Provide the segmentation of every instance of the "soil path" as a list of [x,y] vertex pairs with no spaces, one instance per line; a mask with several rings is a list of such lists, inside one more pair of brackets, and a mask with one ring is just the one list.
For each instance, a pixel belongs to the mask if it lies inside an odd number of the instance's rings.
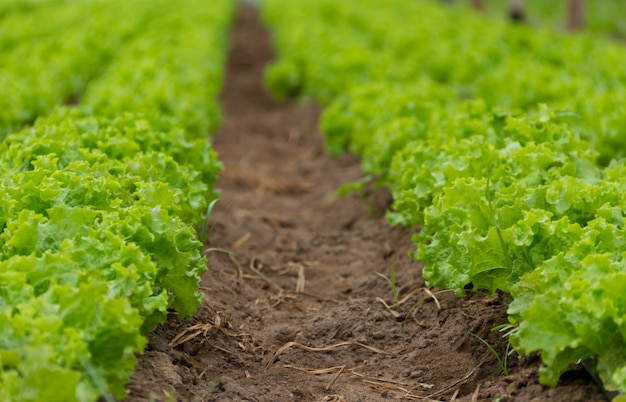
[[[379,189],[338,199],[336,188],[361,176],[358,159],[350,156],[334,159],[325,156],[322,135],[317,131],[318,107],[274,101],[262,87],[263,68],[273,57],[267,33],[260,24],[254,7],[241,7],[233,29],[226,85],[221,99],[225,115],[222,129],[215,137],[214,146],[225,166],[218,184],[223,196],[211,219],[212,231],[206,248],[210,266],[201,286],[207,298],[194,318],[182,321],[173,316],[154,332],[129,386],[129,401],[168,400],[195,401],[375,401],[402,398],[408,400],[492,400],[514,395],[514,400],[602,401],[602,397],[580,370],[574,370],[555,391],[537,385],[537,359],[508,358],[509,376],[502,376],[496,358],[477,337],[485,339],[504,357],[506,342],[490,329],[506,321],[506,300],[475,295],[463,299],[425,289],[419,264],[407,256],[412,249],[411,231],[390,227],[382,216],[390,197]],[[388,273],[395,265],[399,298],[394,302],[390,285],[375,272]]]

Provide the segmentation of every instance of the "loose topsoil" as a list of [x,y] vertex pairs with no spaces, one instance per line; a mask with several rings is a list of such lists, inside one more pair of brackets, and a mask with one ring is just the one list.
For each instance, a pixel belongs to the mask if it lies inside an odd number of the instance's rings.
[[[218,183],[223,195],[210,220],[211,232],[205,248],[210,263],[200,286],[206,299],[193,319],[180,320],[174,314],[149,337],[149,342],[130,384],[128,401],[382,401],[393,399],[463,401],[604,401],[604,397],[581,367],[572,367],[555,390],[538,385],[538,356],[520,358],[514,353],[506,358],[507,340],[491,328],[506,323],[507,296],[488,297],[477,293],[461,299],[450,293],[425,287],[420,264],[407,255],[415,248],[410,239],[414,231],[390,226],[383,217],[391,197],[382,189],[369,189],[339,199],[336,189],[361,177],[359,159],[350,155],[335,159],[325,155],[323,138],[316,126],[321,109],[316,105],[274,100],[262,86],[263,67],[274,58],[267,31],[260,24],[256,8],[241,6],[233,28],[225,88],[221,97],[225,118],[222,128],[214,137],[214,146],[225,166]],[[394,300],[391,284],[376,273],[388,275],[395,266],[397,296]]]

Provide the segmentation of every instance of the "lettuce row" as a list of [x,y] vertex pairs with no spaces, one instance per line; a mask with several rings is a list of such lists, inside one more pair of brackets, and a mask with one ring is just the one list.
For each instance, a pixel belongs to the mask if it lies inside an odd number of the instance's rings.
[[[140,33],[149,22],[157,19],[158,6],[146,1],[114,1],[110,2],[80,2],[52,4],[43,3],[29,12],[11,14],[2,19],[1,29],[7,31],[0,41],[0,85],[3,95],[0,99],[0,138],[7,134],[18,130],[26,124],[31,124],[38,116],[47,115],[56,107],[67,102],[74,102],[92,79],[115,57],[115,53],[129,38]],[[133,18],[120,18],[119,15],[133,15]],[[85,18],[85,15],[97,15],[99,18]]]
[[512,334],[512,343],[522,352],[529,353],[540,349],[545,366],[541,370],[541,380],[550,385],[556,385],[560,375],[572,363],[582,359],[591,361],[607,389],[625,391],[626,378],[623,363],[626,356],[626,334],[624,324],[626,313],[622,299],[626,289],[624,258],[626,243],[624,220],[626,213],[625,186],[626,163],[616,163],[605,170],[605,177],[599,186],[573,186],[562,194],[565,203],[576,202],[587,209],[589,220],[583,224],[572,223],[568,230],[561,230],[570,239],[564,247],[554,248],[545,260],[510,289],[514,299],[509,308],[512,323],[518,325],[518,331]]
[[[207,193],[209,198],[216,198],[218,194],[213,188],[218,172],[222,167],[208,140],[197,133],[193,133],[173,124],[164,131],[155,129],[148,119],[148,115],[123,112],[113,118],[103,117],[97,114],[90,107],[60,108],[50,115],[39,119],[34,127],[23,131],[16,137],[9,137],[5,142],[11,151],[11,160],[22,160],[23,165],[33,155],[52,153],[59,155],[63,164],[82,157],[77,150],[81,148],[97,149],[110,159],[125,159],[132,158],[138,153],[148,153],[152,151],[168,155],[162,160],[156,157],[148,164],[135,163],[133,168],[146,177],[166,178],[171,185],[181,189],[190,201],[186,204],[177,199],[176,204],[172,206],[185,222],[195,225],[199,223],[198,211],[205,208]],[[166,165],[173,163],[180,165],[174,169]],[[209,84],[215,86],[222,81],[217,80]],[[186,169],[187,173],[182,175],[180,169]]]
[[[512,334],[511,340],[519,351],[525,353],[541,350],[544,364],[540,372],[542,381],[552,386],[556,385],[560,375],[570,364],[579,360],[592,358],[595,368],[607,389],[625,391],[626,375],[623,362],[626,357],[625,293],[626,283],[626,269],[623,250],[626,245],[623,224],[615,224],[601,215],[612,214],[608,207],[583,229],[581,237],[573,240],[571,246],[545,261],[536,269],[524,277],[511,291],[515,298],[510,307],[509,312],[518,324],[518,330]],[[619,215],[624,214],[620,207]]]
[[[623,339],[618,337],[612,342],[590,351],[578,333],[588,331],[587,336],[602,337],[588,326],[600,320],[613,322],[605,328],[618,328],[622,314],[607,312],[605,318],[598,318],[593,311],[578,309],[568,315],[554,305],[568,307],[561,291],[545,292],[546,287],[530,288],[524,275],[532,272],[559,253],[581,248],[580,238],[599,231],[598,238],[611,241],[604,252],[622,250],[625,244],[610,228],[600,233],[596,220],[599,215],[623,224],[625,199],[624,164],[615,162],[607,170],[596,165],[597,154],[544,106],[541,110],[542,117],[537,120],[487,111],[483,102],[467,101],[457,106],[456,114],[442,118],[452,107],[433,109],[427,118],[428,101],[421,110],[390,92],[375,99],[382,111],[367,124],[388,112],[396,117],[374,126],[373,145],[362,152],[365,171],[380,174],[381,181],[393,191],[395,211],[389,214],[393,222],[410,226],[422,225],[422,231],[414,237],[418,247],[414,257],[425,262],[423,273],[430,285],[453,289],[463,295],[469,286],[493,292],[497,289],[512,292],[515,298],[510,311],[512,322],[520,326],[513,340],[520,353],[542,350],[546,367],[542,371],[542,381],[555,385],[560,374],[580,358],[596,356],[600,374],[609,388],[624,389],[624,381],[613,379],[621,369],[621,359],[605,360],[623,349]],[[552,342],[565,337],[559,332],[576,321],[575,313],[587,319],[578,331],[569,330],[568,343],[580,346],[577,351]],[[539,316],[553,316],[554,311],[562,311],[562,325],[549,327],[555,332],[548,335]],[[534,311],[530,317],[524,314],[531,300]],[[585,265],[578,265],[576,275],[584,275]],[[600,286],[597,292],[598,303],[604,297]],[[557,357],[551,357],[558,348],[562,348]],[[546,302],[547,293],[553,298],[551,303]],[[560,265],[549,265],[555,270]],[[581,295],[572,295],[574,301]],[[358,142],[349,145],[359,147]]]
[[[193,290],[198,288],[200,275],[206,270],[206,262],[199,253],[200,244],[193,229],[181,216],[192,216],[191,208],[206,204],[208,189],[199,172],[177,163],[167,154],[153,150],[115,159],[66,130],[55,142],[44,135],[48,126],[35,125],[29,132],[43,136],[20,138],[22,133],[8,136],[2,148],[2,222],[4,229],[0,238],[0,281],[8,293],[1,298],[4,325],[0,325],[0,348],[14,354],[14,364],[3,363],[4,369],[0,376],[0,393],[9,392],[3,400],[95,400],[100,395],[124,396],[124,385],[136,361],[135,353],[141,351],[145,342],[141,332],[147,332],[165,319],[168,308],[177,309],[182,317],[192,315],[202,298]],[[45,395],[61,383],[44,381],[49,373],[56,373],[73,396],[59,395],[57,399]],[[104,131],[91,133],[93,138],[106,139]],[[44,364],[33,359],[40,354],[47,357]],[[17,295],[12,289],[22,289]]]
[[[0,207],[0,399],[20,401],[96,401],[99,397],[120,398],[126,394],[125,385],[146,342],[144,334],[164,320],[169,309],[176,310],[180,317],[192,316],[202,299],[197,287],[207,264],[194,231],[209,203],[219,195],[212,187],[221,166],[207,140],[208,128],[216,128],[216,95],[221,83],[227,28],[233,12],[233,3],[227,0],[212,3],[190,0],[162,6],[168,10],[163,20],[155,19],[145,30],[124,43],[109,69],[89,84],[83,105],[60,108],[21,132],[9,134],[0,145],[0,187],[3,194]],[[130,70],[123,58],[144,57],[161,51],[168,57],[159,60],[160,76],[166,83],[151,90],[155,75],[138,68],[133,86],[125,87],[115,68]],[[115,96],[116,90],[125,103],[100,101],[99,96]],[[126,98],[127,90],[142,90],[145,97]],[[159,102],[166,100],[176,106],[165,110]],[[173,46],[184,50],[178,60],[176,51],[164,49]],[[159,26],[165,31],[157,37],[151,27]]]
[[[76,24],[80,24],[81,14],[88,10],[88,5],[71,6],[66,0],[57,0],[41,2],[18,0],[8,0],[1,3],[0,8],[0,53],[5,54],[26,43],[31,45],[35,42],[49,36],[67,34],[66,28]],[[56,18],[48,18],[52,14]]]
[[[9,223],[16,237],[7,240],[6,229],[3,238],[6,247],[24,251],[37,247],[33,243],[47,241],[40,238],[63,225],[76,224],[78,233],[58,244],[58,249],[26,255],[14,255],[0,261],[0,281],[2,285],[0,311],[0,357],[3,367],[0,377],[0,395],[4,400],[23,401],[92,401],[103,395],[123,396],[125,383],[136,363],[135,353],[143,349],[146,341],[137,329],[146,323],[141,313],[164,312],[167,302],[164,294],[155,296],[149,279],[156,277],[156,267],[140,248],[109,231],[89,228],[85,218],[95,213],[91,210],[60,206],[52,210],[49,218],[26,210]],[[25,224],[36,232],[25,233],[16,226]],[[139,310],[133,304],[143,306]]]
[[[483,99],[489,107],[508,111],[536,114],[536,104],[545,103],[560,116],[567,116],[572,130],[591,143],[600,152],[599,162],[606,166],[612,158],[624,156],[625,142],[626,113],[621,105],[626,101],[626,92],[623,85],[626,75],[619,66],[625,62],[626,56],[621,46],[588,34],[565,36],[552,31],[520,26],[512,26],[498,20],[488,20],[459,9],[440,7],[428,1],[414,1],[391,6],[379,0],[371,0],[357,5],[351,1],[309,0],[299,1],[297,7],[290,6],[288,0],[272,0],[263,5],[263,17],[271,27],[279,59],[267,69],[266,83],[279,96],[302,94],[328,104],[340,95],[370,84],[409,86],[426,78],[448,89],[456,99]],[[371,110],[371,115],[377,114],[380,110]],[[308,21],[297,25],[295,21]]]
[[292,8],[285,0],[270,0],[264,4],[264,18],[272,30],[279,60],[266,70],[266,83],[277,96],[303,95],[328,104],[321,123],[331,154],[349,150],[362,156],[364,171],[378,176],[380,183],[390,189],[394,197],[393,211],[388,214],[392,222],[422,229],[415,237],[417,259],[425,261],[423,273],[430,285],[452,289],[462,295],[469,289],[510,292],[514,298],[509,310],[511,323],[517,328],[510,337],[520,354],[541,350],[545,365],[541,370],[541,381],[553,386],[569,364],[591,358],[606,387],[626,392],[626,375],[622,366],[626,353],[626,335],[621,297],[626,294],[625,269],[623,262],[625,201],[624,110],[623,70],[615,68],[626,56],[623,49],[589,36],[564,37],[550,32],[508,26],[417,1],[390,4],[375,0],[360,5],[319,0],[302,1]]
[[[216,102],[220,88],[215,82],[222,82],[225,53],[213,50],[226,48],[226,36],[213,34],[227,30],[229,22],[217,9],[224,6],[198,6],[198,1],[169,2],[165,0],[158,10],[162,14],[157,23],[144,25],[142,33],[131,40],[118,53],[115,59],[101,77],[91,82],[81,100],[81,105],[92,108],[98,116],[115,117],[129,110],[129,104],[133,113],[141,114],[157,129],[166,131],[173,127],[182,127],[191,135],[190,139],[206,139],[206,133],[216,129],[220,120],[220,110]],[[144,85],[148,80],[151,85]]]
[[[69,130],[53,131],[47,126],[37,126],[27,131],[28,137],[21,134],[8,136],[0,153],[5,161],[22,170],[12,174],[11,170],[4,174],[3,187],[11,202],[11,211],[29,210],[41,214],[58,205],[67,205],[106,212],[99,220],[112,220],[107,223],[109,230],[118,231],[121,236],[147,250],[160,268],[162,281],[171,281],[174,274],[188,279],[188,286],[173,294],[186,301],[177,303],[173,299],[171,307],[180,311],[183,316],[191,315],[199,303],[199,295],[188,296],[188,289],[197,288],[199,276],[205,269],[205,262],[196,256],[199,246],[191,223],[198,223],[199,212],[208,205],[210,193],[199,172],[189,166],[177,164],[168,154],[156,150],[136,151],[129,156],[120,157],[106,145],[130,131],[120,133],[108,126],[103,131],[90,131],[90,137],[99,141],[89,144],[89,137],[80,137]],[[49,233],[45,238],[51,241],[31,250],[7,250],[6,255],[35,253],[57,248],[55,240]],[[126,137],[122,144],[128,154],[139,146]],[[58,241],[74,236],[72,232],[57,231]],[[23,221],[20,230],[37,232]],[[16,236],[6,223],[8,236]],[[175,270],[189,271],[186,276]],[[96,219],[88,217],[85,224]],[[165,287],[157,280],[156,286]]]

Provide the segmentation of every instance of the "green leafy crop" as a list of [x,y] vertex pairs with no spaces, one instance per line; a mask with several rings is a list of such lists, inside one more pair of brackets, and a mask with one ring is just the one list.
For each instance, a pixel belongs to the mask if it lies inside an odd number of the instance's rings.
[[391,222],[420,229],[414,237],[417,248],[413,255],[424,262],[423,274],[429,285],[450,289],[462,296],[468,289],[510,292],[515,298],[509,309],[514,345],[520,353],[543,352],[542,382],[553,386],[569,365],[582,359],[596,362],[595,369],[608,389],[626,392],[624,316],[626,286],[623,253],[624,247],[626,126],[624,48],[593,34],[566,35],[536,27],[516,26],[429,1],[269,0],[263,3],[263,13],[280,57],[266,70],[265,83],[277,96],[307,96],[326,105],[321,124],[330,153],[353,152],[361,156],[363,169],[391,191],[395,201],[388,215]]
[[[206,3],[198,0],[110,2],[64,3],[59,0],[59,8],[35,7],[7,14],[4,19],[27,20],[40,12],[58,12],[60,21],[70,21],[88,8],[95,16],[91,33],[105,36],[106,48],[80,52],[90,39],[71,30],[52,31],[38,43],[49,45],[67,39],[78,47],[35,55],[24,60],[63,84],[66,75],[81,74],[79,84],[70,90],[56,91],[40,107],[26,110],[29,116],[43,115],[18,133],[11,130],[32,118],[0,119],[7,134],[0,146],[0,386],[0,401],[91,401],[124,397],[125,385],[146,342],[144,335],[166,319],[168,310],[176,310],[181,318],[192,316],[203,299],[198,290],[200,278],[207,268],[195,230],[208,206],[220,194],[212,188],[221,166],[207,139],[220,120],[216,99],[222,79],[227,30],[234,4],[227,0]],[[24,38],[41,36],[47,29],[28,27],[0,57],[20,55]],[[8,103],[19,106],[23,98],[42,96],[38,85],[31,92],[7,92]],[[84,90],[79,106],[60,106],[65,96]],[[83,58],[98,68],[78,72],[74,63],[82,63]],[[56,70],[53,61],[60,57],[69,62]],[[44,62],[52,63],[47,71],[41,67]],[[86,28],[79,23],[78,33]]]

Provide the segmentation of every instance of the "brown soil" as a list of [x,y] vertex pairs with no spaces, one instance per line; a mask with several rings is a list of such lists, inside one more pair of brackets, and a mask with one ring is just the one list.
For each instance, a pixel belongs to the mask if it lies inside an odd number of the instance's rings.
[[[225,114],[222,130],[215,136],[214,145],[226,167],[218,183],[223,197],[211,218],[212,232],[206,247],[210,265],[201,285],[206,299],[194,318],[181,321],[173,316],[153,333],[130,384],[128,401],[168,400],[193,401],[381,401],[390,399],[482,401],[501,400],[530,401],[600,401],[604,398],[582,369],[575,367],[555,390],[538,385],[538,357],[520,359],[514,354],[507,359],[508,376],[502,375],[496,357],[478,337],[485,339],[504,358],[507,342],[492,327],[506,322],[506,298],[476,294],[463,298],[424,287],[419,263],[409,258],[412,231],[389,226],[382,215],[391,198],[380,188],[338,199],[336,188],[361,176],[358,158],[349,155],[335,160],[325,155],[322,136],[317,130],[318,106],[274,101],[262,87],[262,69],[273,57],[267,33],[259,22],[255,8],[243,6],[235,21],[226,85],[221,99]],[[395,265],[399,298],[394,302],[390,285],[376,273],[388,274]]]

